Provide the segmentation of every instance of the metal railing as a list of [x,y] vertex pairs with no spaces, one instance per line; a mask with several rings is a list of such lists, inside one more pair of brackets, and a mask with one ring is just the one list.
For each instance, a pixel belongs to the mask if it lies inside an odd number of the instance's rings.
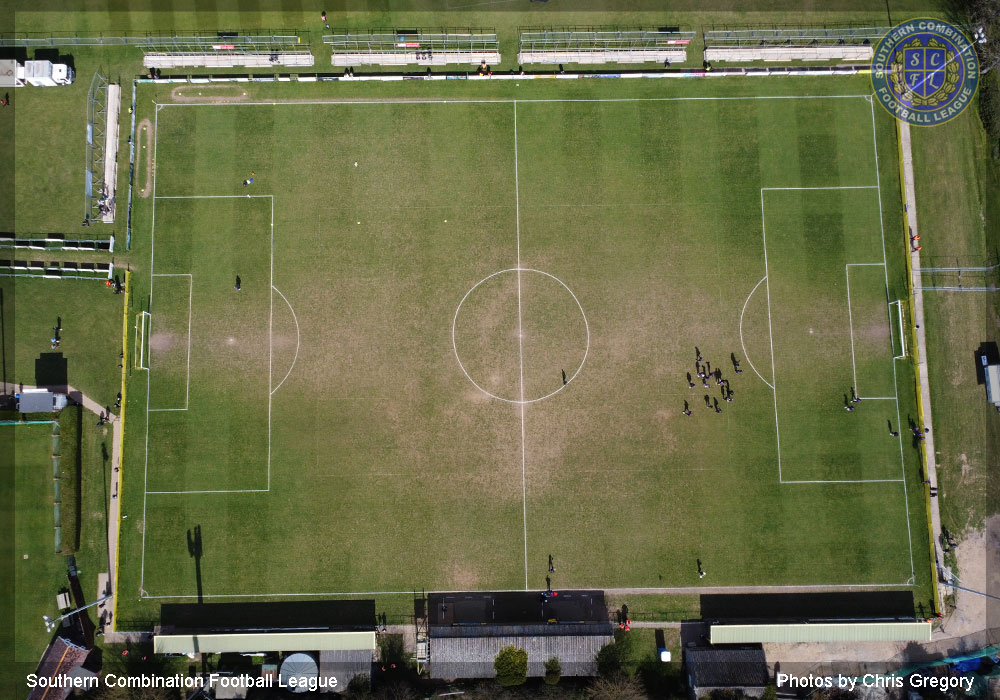
[[129,46],[152,52],[185,52],[192,53],[216,51],[243,52],[251,53],[273,51],[296,52],[309,52],[308,43],[302,43],[301,32],[294,30],[276,30],[270,33],[257,30],[252,34],[242,34],[238,32],[206,32],[192,31],[178,32],[168,35],[150,32],[143,35],[100,35],[84,37],[65,36],[48,33],[9,33],[0,35],[0,48],[42,48],[76,46]]
[[706,48],[721,47],[796,46],[831,45],[855,45],[859,46],[875,44],[887,34],[891,27],[790,27],[713,27],[702,32]]
[[685,46],[695,37],[695,31],[682,31],[679,27],[658,29],[638,28],[590,27],[555,27],[551,28],[529,27],[520,29],[520,52],[592,52],[596,51],[609,52],[659,51]]
[[383,29],[371,29],[368,33],[350,33],[345,30],[336,30],[336,33],[322,36],[323,43],[331,47],[333,53],[410,54],[427,52],[478,53],[499,51],[499,44],[495,30],[487,28],[449,29]]

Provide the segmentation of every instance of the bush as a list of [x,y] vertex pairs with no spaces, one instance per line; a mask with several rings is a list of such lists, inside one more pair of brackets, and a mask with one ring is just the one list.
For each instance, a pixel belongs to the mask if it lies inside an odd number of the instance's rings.
[[602,677],[594,680],[587,689],[586,696],[589,700],[642,700],[649,698],[640,682],[633,677],[622,674],[614,674],[607,677]]
[[514,646],[507,646],[499,651],[494,662],[497,680],[504,686],[516,686],[525,683],[527,676],[528,656],[526,651]]
[[553,657],[545,662],[545,669],[544,682],[549,685],[554,685],[558,684],[561,677],[561,665],[559,660],[557,657]]
[[982,76],[979,88],[979,109],[982,122],[990,141],[990,149],[993,153],[1000,139],[1000,74],[995,71]]

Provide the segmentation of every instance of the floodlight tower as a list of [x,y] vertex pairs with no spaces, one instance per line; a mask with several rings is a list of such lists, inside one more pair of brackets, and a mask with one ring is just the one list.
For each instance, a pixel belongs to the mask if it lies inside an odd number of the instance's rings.
[[84,610],[99,604],[112,597],[111,593],[98,600],[87,605],[78,608],[64,614],[59,617],[53,619],[46,615],[43,615],[43,620],[45,624],[47,632],[52,632],[61,621]]

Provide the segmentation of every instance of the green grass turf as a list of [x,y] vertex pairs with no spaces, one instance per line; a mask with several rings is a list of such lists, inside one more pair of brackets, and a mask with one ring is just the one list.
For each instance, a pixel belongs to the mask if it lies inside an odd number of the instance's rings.
[[[13,478],[15,516],[12,538],[14,578],[14,661],[33,669],[50,639],[42,621],[42,615],[56,615],[56,594],[67,586],[67,557],[55,553],[53,528],[52,425],[2,427],[5,437],[14,445]],[[82,464],[81,483],[81,546],[75,556],[84,592],[90,602],[96,599],[98,573],[107,571],[107,504],[109,497],[111,466],[103,457],[102,447],[110,455],[110,432],[91,421],[89,411],[83,415],[81,451]]]
[[[930,291],[924,293],[925,319],[942,525],[954,534],[982,526],[987,517],[1000,511],[994,483],[995,446],[1000,438],[1000,428],[994,408],[988,404],[977,368],[979,344],[1000,341],[996,294]],[[923,267],[994,265],[997,247],[995,232],[1000,224],[1000,173],[995,162],[988,160],[989,149],[978,116],[970,111],[938,129],[912,129],[913,168],[922,175],[916,181],[916,197],[921,235]],[[994,277],[972,281],[966,275],[965,284],[996,283]],[[959,284],[955,275],[933,281],[938,284]]]
[[[19,277],[8,281],[2,289],[3,378],[7,383],[32,385],[36,384],[36,364],[41,356],[55,353],[65,359],[67,383],[103,405],[112,406],[121,385],[119,358],[121,347],[123,297],[112,293],[101,280],[69,279],[56,280]],[[53,351],[50,341],[57,321],[61,323],[61,345]]]
[[[902,483],[778,484],[774,393],[751,369],[740,344],[740,314],[747,351],[758,368],[770,370],[769,319],[764,274],[760,187],[869,186],[876,181],[871,104],[862,99],[517,103],[516,186],[513,104],[277,105],[161,108],[157,115],[157,196],[236,195],[228,200],[158,199],[155,204],[155,255],[138,279],[140,301],[150,273],[191,274],[191,407],[166,430],[157,429],[167,412],[149,414],[149,463],[145,451],[145,381],[131,381],[122,589],[156,596],[195,595],[196,580],[184,533],[200,524],[204,541],[203,582],[207,594],[388,591],[421,588],[516,588],[543,585],[547,553],[557,555],[558,586],[673,586],[699,583],[694,560],[701,557],[712,584],[905,583],[911,576],[907,510],[915,528],[924,528],[913,449],[887,437],[888,401],[843,411],[842,396],[853,385],[845,263],[881,260],[878,200],[871,191],[766,195],[768,230],[785,241],[770,268],[779,412],[784,388],[820,360],[826,364],[802,390],[802,416],[789,418],[793,436],[819,423],[824,429],[799,438],[799,472],[820,479],[901,478],[905,460],[911,506],[905,507]],[[885,282],[851,268],[852,314],[858,314],[857,386],[886,386],[892,350]],[[256,489],[265,452],[237,460],[268,401],[255,387],[269,363],[270,397],[270,492],[147,495],[142,490]],[[737,400],[716,416],[686,384],[696,346],[732,380]],[[162,309],[169,334],[183,330],[188,300],[183,277],[163,288],[159,276],[152,281],[154,336]],[[181,380],[178,350],[186,336],[152,355],[150,406]],[[876,110],[884,201],[897,197],[891,121]],[[555,390],[588,352],[580,374],[558,395],[523,407],[518,406],[488,398],[464,377],[451,344],[468,373],[493,394],[531,399]],[[258,296],[271,280],[260,261],[270,255],[269,220],[245,193],[274,195],[273,285],[281,294]],[[519,325],[516,272],[496,275],[469,292],[479,281],[519,263],[523,266],[555,275],[580,299],[588,324],[561,284],[544,275],[522,271]],[[804,332],[817,307],[832,349],[824,358]],[[148,251],[153,201],[137,204],[137,249]],[[719,84],[669,87],[680,94],[714,96],[744,91]],[[191,445],[214,450],[198,469],[170,459]],[[921,596],[927,560],[915,536],[914,567]],[[575,96],[620,95],[619,87],[568,87]],[[901,296],[899,258],[889,261],[889,297]],[[149,607],[123,597],[124,620],[148,615]],[[741,376],[730,372],[729,352],[744,359]],[[886,209],[887,229],[899,231],[898,211]],[[253,168],[257,181],[246,191],[240,184]],[[899,393],[905,411],[913,401],[904,384]],[[232,290],[233,277],[243,271],[244,290]],[[763,89],[806,90],[809,82]],[[693,418],[680,415],[684,399],[692,402]]]

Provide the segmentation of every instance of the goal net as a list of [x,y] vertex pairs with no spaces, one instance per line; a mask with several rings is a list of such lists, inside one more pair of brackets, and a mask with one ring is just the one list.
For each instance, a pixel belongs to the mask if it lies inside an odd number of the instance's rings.
[[134,356],[136,369],[149,370],[148,341],[151,323],[151,315],[147,312],[143,311],[136,314],[135,331],[135,347]]
[[890,319],[890,324],[898,323],[898,333],[891,334],[898,337],[898,342],[893,342],[894,359],[902,359],[906,357],[906,343],[904,330],[903,313],[901,300],[897,300],[889,303]]

